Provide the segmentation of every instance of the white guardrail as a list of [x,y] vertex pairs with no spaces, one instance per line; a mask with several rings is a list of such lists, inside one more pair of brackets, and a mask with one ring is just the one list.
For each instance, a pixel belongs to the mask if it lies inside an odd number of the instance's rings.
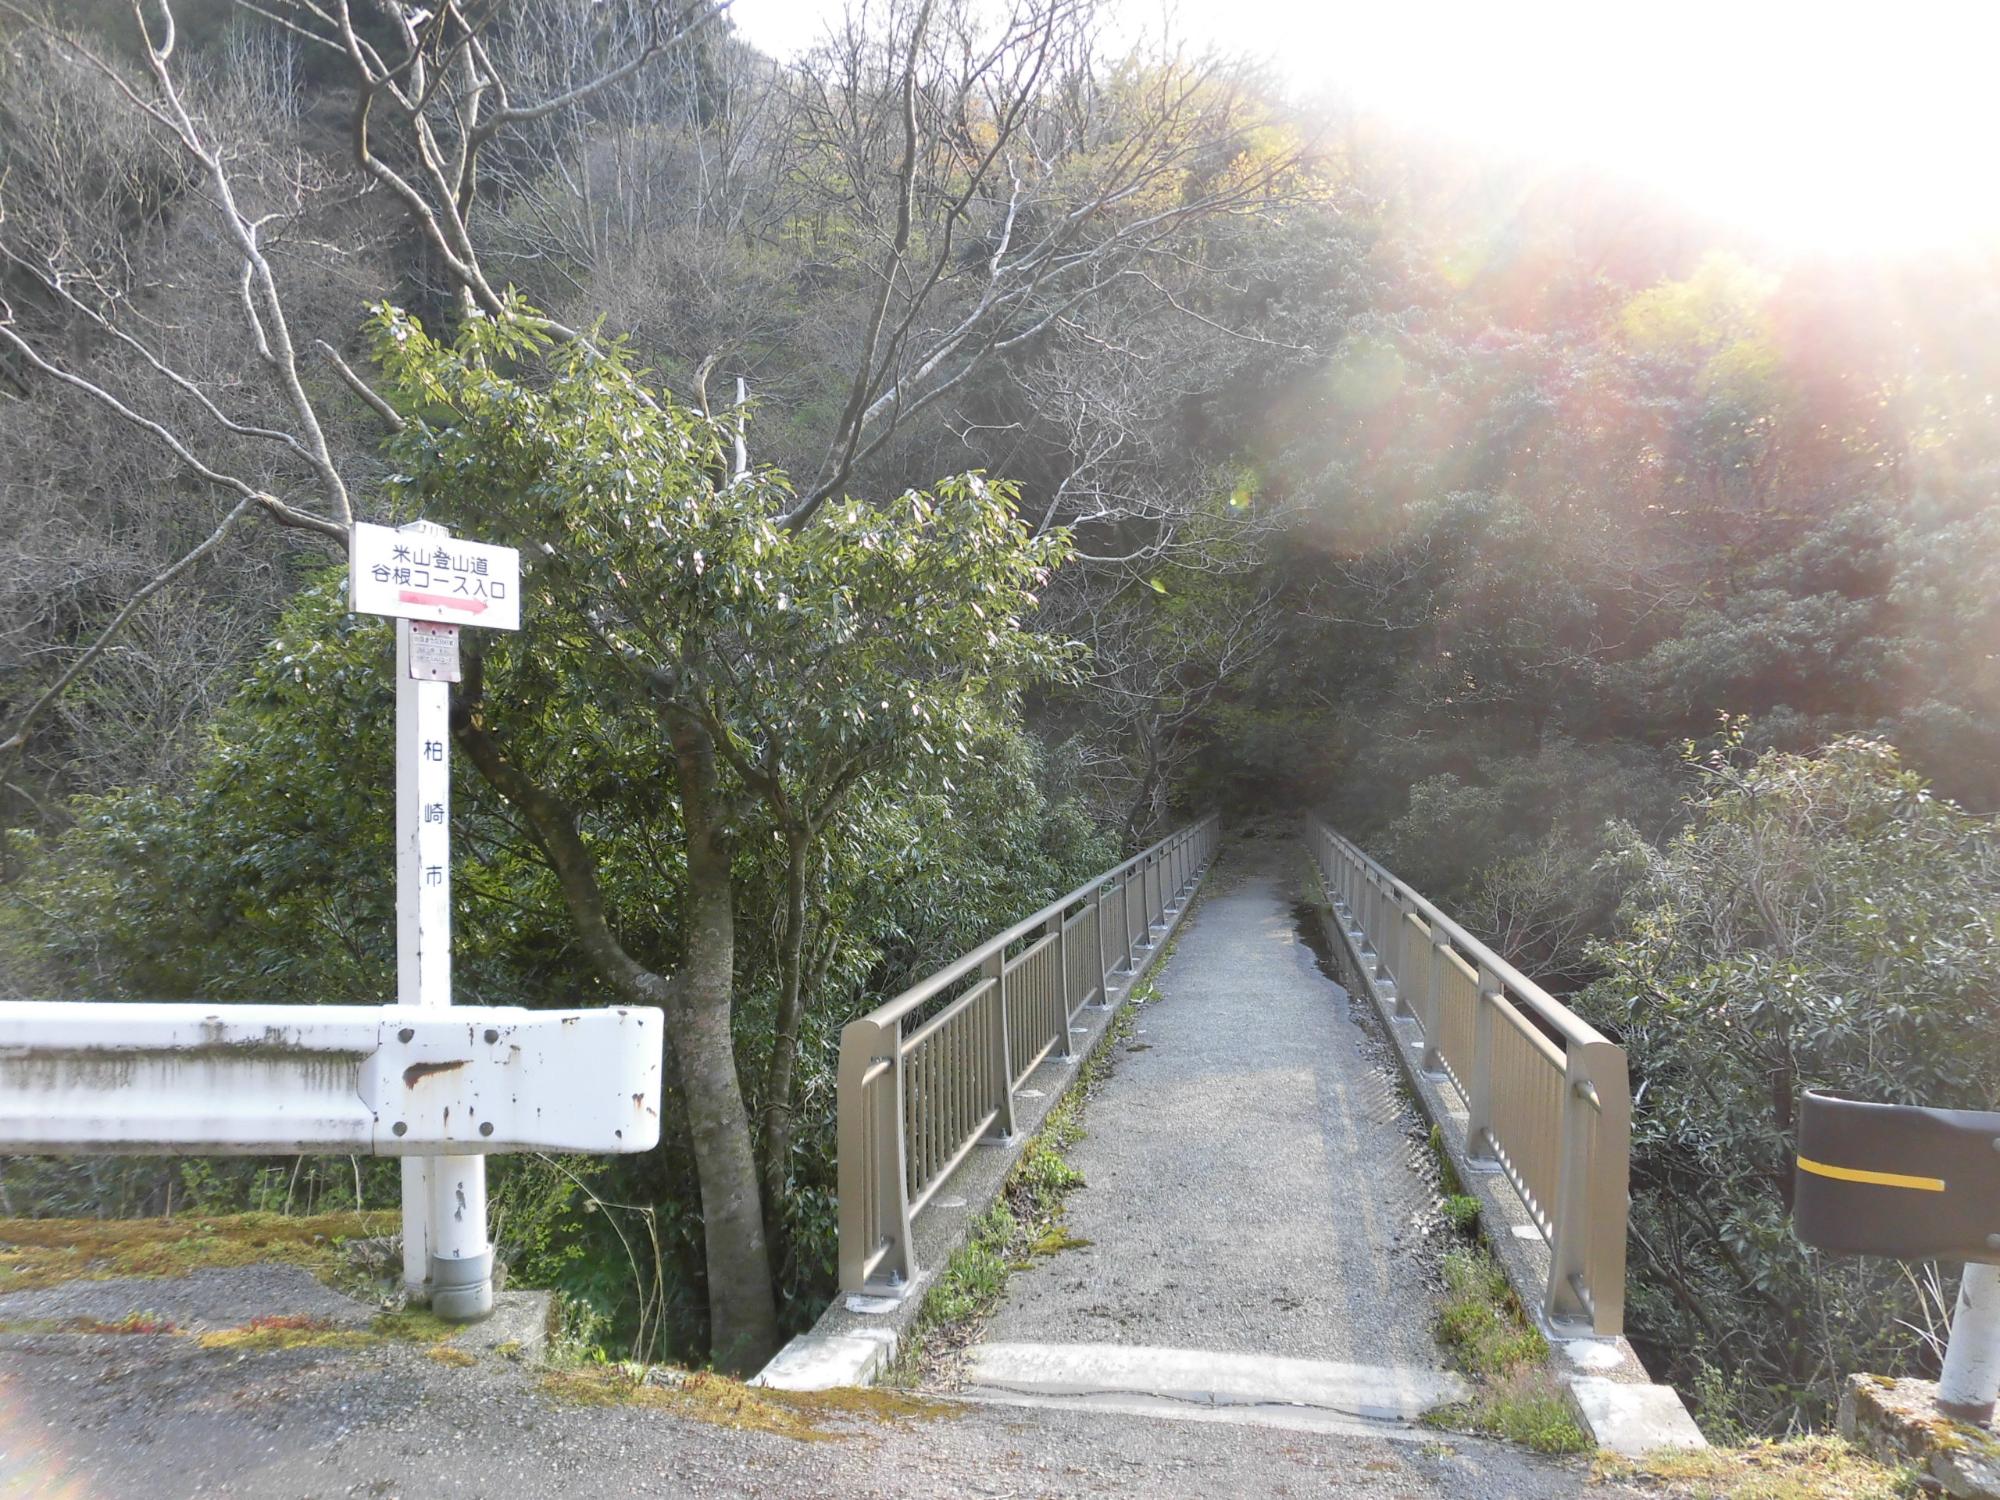
[[524,1151],[634,1153],[658,1141],[663,1029],[660,1010],[632,1007],[566,1011],[465,1007],[239,1005],[36,1001],[0,1003],[0,1152],[19,1154],[262,1154],[479,1155]]

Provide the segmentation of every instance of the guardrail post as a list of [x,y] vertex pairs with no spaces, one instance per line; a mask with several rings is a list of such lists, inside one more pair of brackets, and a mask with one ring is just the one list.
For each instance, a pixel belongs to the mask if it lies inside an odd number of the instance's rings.
[[1016,1136],[1010,1044],[1005,953],[1004,946],[987,960],[983,968],[983,978],[991,983],[987,1002],[993,1019],[987,1036],[987,1061],[994,1078],[992,1106],[996,1116],[985,1140],[991,1144],[1011,1142]]
[[1405,908],[1400,894],[1390,888],[1387,917],[1390,924],[1385,934],[1386,953],[1382,956],[1390,963],[1389,979],[1393,987],[1394,1013],[1397,1017],[1416,1017],[1416,1012],[1410,1001],[1409,951],[1411,944],[1410,914]]
[[1124,951],[1124,969],[1127,974],[1136,974],[1136,956],[1130,926],[1132,869],[1129,867],[1122,872],[1120,881],[1121,897],[1121,919],[1120,926]]
[[1045,926],[1045,933],[1054,932],[1057,973],[1056,987],[1059,1000],[1055,1022],[1059,1050],[1057,1055],[1065,1062],[1074,1061],[1076,1055],[1070,1031],[1072,1011],[1068,929],[1063,910],[1059,908]]
[[1503,989],[1497,976],[1486,964],[1480,963],[1477,985],[1478,995],[1474,1018],[1474,1052],[1467,1100],[1468,1112],[1466,1147],[1467,1157],[1474,1165],[1497,1167],[1498,1161],[1491,1136],[1492,1114],[1492,1076],[1495,1016],[1493,1006]]
[[[863,1017],[849,1023],[842,1031],[837,1076],[837,1173],[840,1279],[842,1292],[900,1294],[912,1284],[916,1274],[908,1204],[903,1077],[899,1025],[882,1026]],[[882,1251],[871,1277],[868,1261]]]
[[1994,1414],[1996,1393],[2000,1393],[2000,1267],[1977,1263],[1964,1265],[1936,1395],[1937,1410],[1945,1417],[1976,1426],[1987,1426]]
[[1440,1077],[1444,1072],[1441,1054],[1441,1035],[1444,978],[1448,965],[1449,941],[1434,937],[1430,943],[1426,1012],[1422,1019],[1424,1043],[1420,1064],[1421,1071],[1429,1077]]
[[1551,1266],[1545,1313],[1551,1324],[1584,1322],[1599,1336],[1622,1333],[1629,1156],[1630,1109],[1626,1060],[1622,1049],[1609,1042],[1572,1042],[1565,1053],[1565,1088],[1562,1113],[1562,1149],[1551,1244]]
[[1100,883],[1093,897],[1096,916],[1096,937],[1098,964],[1098,977],[1097,998],[1093,1003],[1096,1008],[1108,1008],[1110,1004],[1109,989],[1109,978],[1115,966],[1106,956],[1105,949],[1106,934],[1104,889]]

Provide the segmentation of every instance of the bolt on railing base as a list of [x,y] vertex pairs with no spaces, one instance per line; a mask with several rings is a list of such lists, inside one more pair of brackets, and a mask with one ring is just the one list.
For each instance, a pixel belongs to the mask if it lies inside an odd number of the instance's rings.
[[864,1284],[860,1291],[844,1294],[849,1298],[878,1304],[882,1307],[871,1309],[865,1308],[856,1310],[877,1311],[900,1305],[908,1296],[914,1285],[913,1281],[899,1279],[892,1281],[870,1281]]

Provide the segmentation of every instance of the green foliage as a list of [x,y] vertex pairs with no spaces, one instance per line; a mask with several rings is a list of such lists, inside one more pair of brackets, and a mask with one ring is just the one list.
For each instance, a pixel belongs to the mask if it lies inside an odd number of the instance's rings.
[[921,1322],[948,1326],[961,1325],[992,1310],[997,1304],[1009,1273],[1010,1251],[1020,1226],[1004,1201],[977,1219],[967,1243],[951,1256],[934,1289],[927,1294]]
[[[1066,540],[1026,537],[1006,488],[969,476],[875,506],[841,501],[795,531],[774,524],[788,494],[782,476],[764,471],[732,481],[721,463],[726,433],[641,385],[619,358],[548,352],[521,324],[474,319],[450,346],[388,310],[378,320],[382,363],[412,422],[396,448],[401,493],[466,530],[525,548],[525,629],[470,646],[467,692],[514,761],[574,810],[619,941],[644,964],[669,972],[682,960],[680,809],[656,677],[713,721],[730,777],[738,903],[738,1057],[756,1103],[778,979],[772,932],[783,901],[785,819],[802,816],[815,829],[806,946],[815,963],[795,1092],[800,1125],[779,1216],[790,1253],[779,1274],[797,1322],[815,1314],[833,1275],[832,1065],[839,1024],[856,1011],[1111,861],[1110,850],[1012,719],[1020,689],[1068,670],[1073,648],[1032,634],[1022,622]],[[345,614],[337,576],[302,592],[226,710],[186,797],[143,788],[86,802],[9,904],[4,940],[48,975],[54,993],[307,1001],[388,999],[393,993],[389,630]],[[496,1220],[523,1277],[558,1286],[630,1330],[665,1321],[671,1346],[685,1349],[702,1324],[692,1169],[672,1092],[662,1150],[595,1170],[602,1211],[533,1165],[495,1174]],[[546,854],[482,777],[459,775],[454,800],[456,990],[468,1002],[575,1005],[609,997],[603,977],[581,952]],[[217,1201],[269,1189],[209,1176]]]
[[1472,1237],[1477,1234],[1482,1210],[1480,1200],[1473,1196],[1455,1193],[1446,1197],[1439,1207],[1446,1224],[1460,1237]]
[[1509,1282],[1483,1249],[1458,1249],[1448,1252],[1443,1263],[1445,1291],[1435,1322],[1438,1339],[1455,1366],[1474,1377],[1478,1389],[1470,1402],[1434,1413],[1426,1419],[1436,1425],[1463,1427],[1549,1453],[1578,1452],[1589,1446],[1561,1386],[1547,1368],[1550,1351],[1545,1338],[1530,1326]]
[[1014,1171],[1019,1187],[1040,1200],[1053,1200],[1068,1191],[1084,1184],[1083,1175],[1067,1162],[1056,1148],[1043,1144],[1031,1149]]
[[1438,1316],[1437,1329],[1439,1340],[1458,1367],[1475,1376],[1495,1377],[1544,1362],[1550,1353],[1544,1337],[1528,1325],[1518,1299],[1498,1266],[1482,1251],[1461,1248],[1447,1253],[1443,1263],[1445,1294]]
[[1743,1371],[1734,1419],[1765,1432],[1828,1419],[1841,1372],[1921,1373],[1930,1357],[1904,1325],[1923,1324],[1919,1285],[1885,1262],[1822,1257],[1794,1240],[1788,1224],[1798,1099],[1810,1087],[1890,1102],[1989,1108],[2000,1056],[1992,978],[2000,968],[2000,844],[1990,824],[1939,798],[1881,742],[1849,739],[1813,757],[1768,751],[1743,765],[1723,754],[1703,762],[1690,826],[1659,846],[1628,833],[1620,859],[1630,890],[1617,936],[1597,949],[1606,976],[1585,995],[1586,1007],[1628,1047],[1638,1100],[1634,1128],[1633,1298],[1628,1316],[1636,1337],[1671,1354],[1675,1372],[1692,1381],[1704,1365]]

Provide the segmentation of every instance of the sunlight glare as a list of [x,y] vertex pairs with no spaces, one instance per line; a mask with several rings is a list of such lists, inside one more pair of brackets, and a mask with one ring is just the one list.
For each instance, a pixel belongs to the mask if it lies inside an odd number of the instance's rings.
[[[1171,13],[1176,33],[1198,44],[1270,58],[1300,91],[1330,91],[1395,124],[1540,165],[1596,168],[1750,232],[1780,250],[1843,253],[1910,252],[2000,237],[1994,156],[2000,148],[2000,93],[1990,75],[2000,51],[2000,4],[1753,0],[1634,4],[1613,0],[1366,0],[1362,3],[1244,0],[1137,0],[1122,11],[1127,26]],[[735,0],[733,18],[753,43],[784,57],[817,37],[840,0]]]

